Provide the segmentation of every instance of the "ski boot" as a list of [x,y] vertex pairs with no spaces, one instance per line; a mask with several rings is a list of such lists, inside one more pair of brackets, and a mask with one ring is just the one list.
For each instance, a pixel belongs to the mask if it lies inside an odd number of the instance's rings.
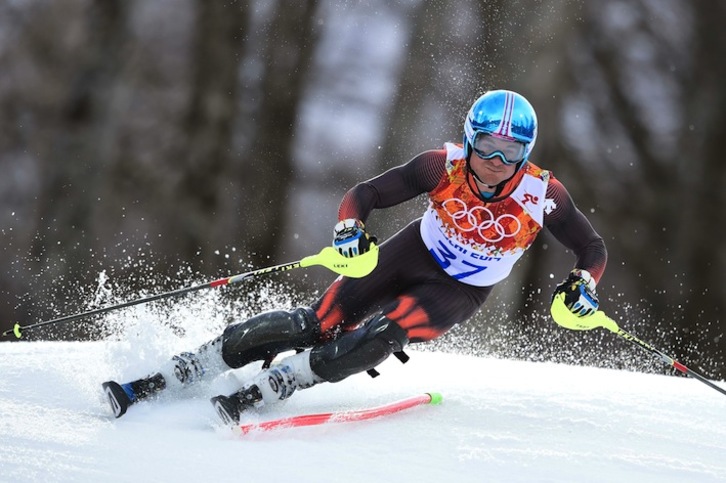
[[143,400],[147,399],[166,388],[166,382],[164,378],[159,372],[146,378],[141,379],[124,384],[120,384],[114,381],[107,381],[102,384],[104,392],[107,397],[114,415],[117,419],[125,414],[128,409],[131,405]]
[[244,388],[237,392],[229,396],[222,395],[211,398],[210,400],[214,407],[217,414],[225,425],[234,425],[239,424],[241,413],[245,410],[255,406],[261,403],[263,398],[262,394],[257,385],[251,385],[250,387]]
[[160,371],[146,378],[124,384],[120,384],[114,381],[109,381],[102,384],[103,390],[108,398],[113,412],[116,418],[122,416],[132,404],[146,399],[168,388],[174,390],[189,386],[203,380],[215,377],[229,368],[225,363],[221,354],[222,336],[200,346],[195,352],[183,352],[174,356],[161,367]]
[[280,363],[263,370],[249,383],[239,391],[229,396],[218,396],[211,399],[216,412],[225,424],[231,425],[239,423],[240,415],[243,411],[252,407],[258,408],[269,404],[273,404],[288,398],[298,389],[308,388],[323,381],[310,370],[310,351],[305,351],[283,359]]

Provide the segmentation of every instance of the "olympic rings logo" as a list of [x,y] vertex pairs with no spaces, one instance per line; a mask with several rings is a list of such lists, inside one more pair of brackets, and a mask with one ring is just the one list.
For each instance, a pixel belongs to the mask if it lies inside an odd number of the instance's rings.
[[[510,238],[516,236],[521,229],[521,221],[515,216],[511,214],[503,214],[495,219],[494,214],[487,208],[483,206],[475,206],[470,209],[463,200],[456,198],[451,198],[441,203],[444,209],[451,218],[456,227],[463,232],[467,233],[476,230],[480,237],[487,242],[492,243],[498,242],[506,238]],[[484,233],[488,230],[487,234]]]

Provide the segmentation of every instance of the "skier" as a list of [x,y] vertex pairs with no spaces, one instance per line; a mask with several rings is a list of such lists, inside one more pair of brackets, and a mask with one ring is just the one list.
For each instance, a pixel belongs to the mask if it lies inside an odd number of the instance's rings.
[[[406,163],[353,187],[345,194],[339,208],[339,222],[335,225],[333,246],[347,258],[366,253],[376,241],[363,225],[372,211],[396,205],[426,192],[430,202],[424,214],[380,245],[379,262],[374,271],[364,278],[339,277],[312,306],[266,312],[228,326],[221,335],[192,352],[177,354],[154,375],[124,384],[109,381],[103,384],[116,418],[124,414],[129,406],[170,387],[183,387],[255,361],[267,361],[259,374],[233,394],[216,396],[211,400],[218,415],[228,424],[238,423],[243,410],[285,400],[296,391],[324,382],[337,382],[365,370],[375,376],[375,367],[393,353],[405,362],[404,348],[409,344],[430,341],[472,316],[486,300],[494,285],[504,279],[544,226],[577,257],[574,267],[552,295],[564,294],[565,305],[576,315],[585,318],[599,309],[595,288],[605,268],[607,256],[604,242],[573,202],[564,186],[551,174],[528,161],[536,141],[538,124],[534,109],[522,95],[506,90],[493,90],[477,98],[465,118],[463,144],[446,143],[443,148],[423,152]],[[268,364],[276,355],[297,350],[273,365]]]

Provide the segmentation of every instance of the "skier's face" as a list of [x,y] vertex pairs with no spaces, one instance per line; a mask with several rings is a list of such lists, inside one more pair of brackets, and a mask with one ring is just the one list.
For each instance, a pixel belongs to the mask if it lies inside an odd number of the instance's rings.
[[[516,164],[505,164],[500,156],[493,156],[488,159],[482,158],[477,150],[472,150],[472,154],[470,160],[471,169],[476,173],[477,177],[487,185],[494,186],[508,179],[513,176],[516,170]],[[491,145],[490,147],[492,151],[498,151],[504,153],[509,153],[513,148],[512,144],[517,145],[522,145],[519,143],[491,137],[488,141]]]

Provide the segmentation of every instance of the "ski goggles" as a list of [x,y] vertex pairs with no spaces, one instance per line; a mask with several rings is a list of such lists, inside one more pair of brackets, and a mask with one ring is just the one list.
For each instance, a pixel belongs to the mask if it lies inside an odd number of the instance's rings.
[[476,134],[472,148],[481,159],[491,159],[498,156],[505,165],[514,165],[520,163],[524,158],[525,150],[526,146],[523,143],[500,138],[487,133],[479,133]]

